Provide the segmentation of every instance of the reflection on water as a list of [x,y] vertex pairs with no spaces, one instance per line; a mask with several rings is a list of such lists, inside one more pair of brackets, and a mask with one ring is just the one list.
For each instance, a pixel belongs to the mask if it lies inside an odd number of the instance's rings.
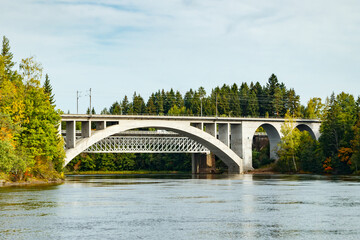
[[358,223],[360,219],[360,178],[350,176],[342,177],[307,175],[186,175],[164,174],[166,175],[124,175],[68,176],[64,184],[56,186],[9,188],[0,188],[0,239],[158,239],[237,239],[241,238],[256,239],[279,239],[340,239],[357,239],[360,234]]

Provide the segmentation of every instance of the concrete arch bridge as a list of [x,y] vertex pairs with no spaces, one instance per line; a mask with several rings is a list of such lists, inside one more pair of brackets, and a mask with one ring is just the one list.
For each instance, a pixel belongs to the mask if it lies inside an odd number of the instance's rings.
[[[242,173],[252,169],[252,145],[253,137],[257,129],[261,127],[266,131],[270,145],[270,157],[276,159],[276,152],[281,136],[280,127],[286,120],[281,118],[245,118],[223,117],[197,117],[175,116],[102,115],[64,114],[61,120],[66,126],[66,130],[62,132],[66,142],[66,151],[65,166],[76,156],[82,152],[87,151],[97,144],[100,144],[119,135],[123,136],[129,130],[148,128],[152,128],[169,131],[176,134],[176,138],[187,138],[187,144],[194,143],[200,144],[199,150],[188,151],[186,147],[182,152],[193,152],[192,163],[192,169],[193,173],[197,173],[201,172],[201,168],[208,159],[203,157],[204,152],[210,151],[221,159],[228,167],[229,173]],[[298,119],[295,124],[298,129],[302,131],[308,131],[313,138],[318,139],[319,136],[320,120]],[[77,135],[76,126],[77,121],[81,123],[81,130]],[[140,135],[136,136],[143,139],[147,136]],[[127,151],[128,152],[136,152],[138,149]],[[92,130],[91,125],[95,125],[95,130]],[[152,134],[156,137],[165,137]],[[150,149],[144,152],[151,152]]]

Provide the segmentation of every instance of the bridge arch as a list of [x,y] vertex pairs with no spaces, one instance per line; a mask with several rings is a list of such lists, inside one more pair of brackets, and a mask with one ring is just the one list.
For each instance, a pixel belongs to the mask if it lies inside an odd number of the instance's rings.
[[230,173],[243,173],[243,160],[226,145],[219,140],[207,133],[195,127],[191,126],[189,122],[170,121],[152,120],[133,121],[129,120],[120,120],[119,124],[108,127],[102,130],[95,131],[90,137],[82,139],[76,142],[76,146],[66,150],[65,166],[75,157],[82,152],[95,143],[105,138],[118,133],[133,129],[144,128],[154,128],[168,130],[175,132],[194,140],[200,143],[220,158],[228,167]]
[[270,158],[272,159],[276,159],[277,157],[278,144],[280,143],[281,137],[279,126],[277,126],[273,124],[267,123],[262,123],[264,124],[259,124],[259,125],[255,130],[252,135],[253,136],[254,136],[257,129],[261,127],[264,129],[268,137],[270,146]]
[[[277,152],[279,148],[279,144],[281,140],[282,135],[281,130],[281,126],[285,123],[283,122],[263,122],[265,123],[260,123],[252,125],[253,129],[252,130],[252,136],[254,136],[257,129],[261,127],[266,131],[269,140],[270,150],[270,158],[275,160],[278,159]],[[318,139],[318,138],[320,134],[319,129],[320,125],[319,124],[307,123],[295,123],[294,129],[295,127],[301,131],[307,131],[313,139]],[[252,151],[248,153],[249,157],[245,156],[244,163],[244,165],[248,168],[253,168],[251,167],[253,166],[249,167],[252,162]]]
[[317,138],[312,128],[309,126],[305,124],[299,124],[295,127],[301,131],[307,131],[310,135],[312,138],[316,140]]

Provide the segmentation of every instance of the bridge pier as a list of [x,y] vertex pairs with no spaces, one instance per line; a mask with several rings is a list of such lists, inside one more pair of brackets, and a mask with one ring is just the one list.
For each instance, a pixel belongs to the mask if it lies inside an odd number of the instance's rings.
[[207,154],[199,153],[192,153],[192,174],[211,173],[215,173],[216,169],[215,164],[215,155],[211,153]]
[[76,138],[76,126],[75,121],[67,121],[66,124],[66,146],[68,149],[73,148],[75,148]]
[[95,122],[96,130],[102,130],[106,128],[106,122],[104,121],[97,121]]
[[81,121],[81,134],[82,138],[86,138],[91,136],[91,121]]
[[242,155],[242,125],[240,124],[231,124],[231,137],[230,144],[231,148],[237,155],[241,157]]
[[228,147],[230,146],[230,130],[229,123],[220,123],[218,124],[219,140],[222,142]]
[[212,136],[216,138],[216,124],[214,123],[204,123],[205,131],[206,132]]

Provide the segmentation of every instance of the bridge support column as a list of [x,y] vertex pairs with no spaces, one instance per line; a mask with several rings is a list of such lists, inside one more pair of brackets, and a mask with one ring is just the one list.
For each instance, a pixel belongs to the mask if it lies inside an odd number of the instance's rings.
[[231,127],[231,149],[239,156],[243,159],[243,168],[244,172],[248,171],[253,169],[252,164],[252,138],[253,132],[252,134],[253,128],[248,127],[243,124],[232,124]]
[[247,126],[247,124],[242,124],[242,155],[244,167],[244,172],[251,170],[253,170],[252,161],[252,149],[253,135],[256,129],[253,129],[255,128],[251,126]]
[[199,167],[200,157],[198,153],[193,153],[191,154],[192,160],[192,174],[196,174],[199,173]]
[[238,156],[242,157],[242,129],[241,124],[231,124],[231,148]]
[[227,123],[221,123],[223,124],[218,124],[219,138],[219,140],[229,147],[230,145],[230,131],[229,124]]
[[193,174],[206,173],[215,173],[216,168],[215,167],[215,155],[211,153],[207,154],[197,153],[193,153],[192,156],[192,172]]
[[197,128],[203,130],[203,123],[202,122],[200,123],[191,123],[192,126]]
[[212,136],[216,138],[216,124],[214,123],[206,123],[204,124],[205,128],[205,132],[209,133]]
[[75,147],[76,139],[76,126],[75,121],[67,121],[66,124],[66,148],[68,149],[73,148]]
[[102,130],[106,128],[106,122],[104,121],[97,121],[96,123],[95,121],[96,129],[97,130]]
[[86,138],[91,136],[91,121],[82,121],[81,124],[81,134],[82,138]]

